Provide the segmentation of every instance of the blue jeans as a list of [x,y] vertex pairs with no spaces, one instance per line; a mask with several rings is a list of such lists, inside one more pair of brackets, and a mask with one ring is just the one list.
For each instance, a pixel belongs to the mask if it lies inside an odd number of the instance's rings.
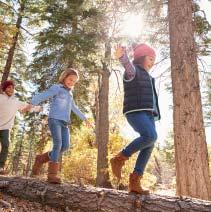
[[124,148],[122,152],[125,156],[129,157],[136,152],[139,151],[139,154],[137,158],[134,170],[138,175],[143,175],[145,167],[149,159],[151,154],[154,147],[154,144],[157,138],[157,135],[155,127],[155,123],[154,118],[152,113],[148,111],[138,111],[140,112],[136,112],[128,113],[126,116],[128,122],[132,127],[132,128],[141,135],[137,138],[132,141],[129,145]]
[[4,168],[7,158],[8,154],[9,144],[9,131],[8,129],[6,130],[0,130],[0,141],[1,145],[0,160],[0,168]]
[[59,160],[60,155],[65,151],[69,149],[70,142],[69,135],[69,131],[68,124],[64,121],[51,118],[48,119],[48,124],[50,129],[53,140],[53,146],[52,150],[49,154],[50,160],[54,162],[58,162]]

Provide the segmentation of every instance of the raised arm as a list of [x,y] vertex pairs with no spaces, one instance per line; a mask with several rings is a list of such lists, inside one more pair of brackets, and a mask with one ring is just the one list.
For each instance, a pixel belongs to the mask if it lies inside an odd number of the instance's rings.
[[42,102],[48,99],[53,97],[54,96],[59,92],[59,88],[58,85],[54,85],[52,86],[47,90],[44,92],[38,94],[33,97],[31,102],[33,106],[34,105],[37,105]]
[[135,76],[136,71],[133,65],[130,61],[128,57],[127,52],[125,47],[118,47],[116,50],[115,54],[117,59],[119,59],[120,63],[121,63],[125,70],[125,79],[128,80],[132,80]]

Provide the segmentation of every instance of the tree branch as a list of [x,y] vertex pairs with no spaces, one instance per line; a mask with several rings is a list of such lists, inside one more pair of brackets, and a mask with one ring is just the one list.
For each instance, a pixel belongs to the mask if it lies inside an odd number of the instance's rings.
[[3,2],[0,0],[0,6],[1,4],[7,7],[12,9],[17,15],[19,13],[14,9],[15,8],[11,6],[4,2]]

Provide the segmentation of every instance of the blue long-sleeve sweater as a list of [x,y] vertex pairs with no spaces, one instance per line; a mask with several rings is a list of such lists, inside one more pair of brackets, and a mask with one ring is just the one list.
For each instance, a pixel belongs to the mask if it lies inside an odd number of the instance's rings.
[[83,120],[87,119],[86,118],[84,114],[79,110],[74,101],[72,91],[64,87],[64,85],[60,84],[54,84],[56,85],[52,85],[49,89],[42,93],[40,93],[34,96],[31,101],[32,105],[37,105],[42,102],[48,99],[51,99],[49,115],[49,118],[52,118],[65,121],[66,122],[70,122],[70,118],[71,112],[72,111]]

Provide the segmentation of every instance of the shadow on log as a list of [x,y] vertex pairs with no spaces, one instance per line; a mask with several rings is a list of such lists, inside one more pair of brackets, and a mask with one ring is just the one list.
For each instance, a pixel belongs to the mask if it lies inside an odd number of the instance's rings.
[[0,176],[0,182],[5,186],[0,186],[0,191],[4,193],[24,199],[59,208],[65,211],[98,212],[102,211],[107,212],[124,212],[129,211],[144,212],[163,211],[161,212],[182,211],[189,211],[193,212],[197,211],[204,212],[211,212],[211,201],[206,201],[195,199],[157,195],[153,194],[147,196],[143,196],[135,194],[129,194],[124,191],[119,191],[111,189],[98,188],[87,186],[82,187],[78,185],[65,183],[58,185],[50,184],[46,182],[31,178],[15,177],[8,177]]

